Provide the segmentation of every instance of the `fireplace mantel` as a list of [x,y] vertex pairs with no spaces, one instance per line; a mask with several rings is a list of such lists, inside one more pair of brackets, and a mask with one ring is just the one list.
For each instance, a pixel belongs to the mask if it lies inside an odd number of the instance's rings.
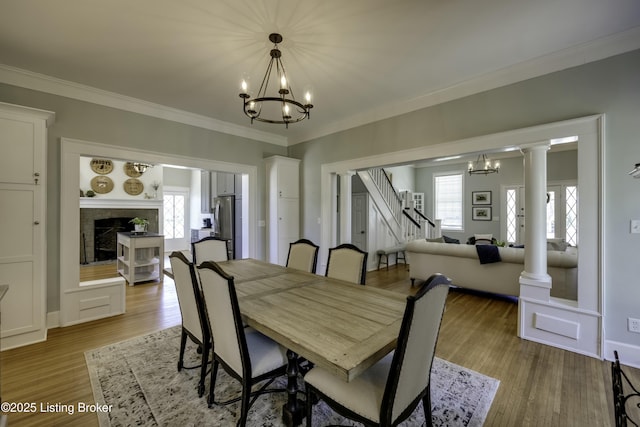
[[133,200],[119,199],[113,199],[91,198],[83,197],[85,198],[80,198],[80,208],[112,209],[116,208],[123,209],[162,209],[162,200],[157,199],[147,200],[137,199]]

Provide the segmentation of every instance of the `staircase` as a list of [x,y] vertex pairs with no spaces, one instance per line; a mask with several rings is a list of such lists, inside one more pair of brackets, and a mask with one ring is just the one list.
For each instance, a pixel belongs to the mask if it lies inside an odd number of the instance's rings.
[[407,191],[399,193],[394,188],[388,175],[383,168],[373,168],[365,171],[357,171],[360,177],[368,191],[371,199],[380,213],[383,221],[394,238],[397,244],[421,238],[430,238],[440,236],[440,220],[432,221],[415,208],[411,192]]

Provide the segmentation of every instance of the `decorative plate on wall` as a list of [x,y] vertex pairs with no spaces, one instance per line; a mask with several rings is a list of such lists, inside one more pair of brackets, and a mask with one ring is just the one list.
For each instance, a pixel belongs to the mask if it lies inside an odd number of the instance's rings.
[[131,178],[127,180],[123,183],[123,187],[125,192],[130,195],[138,195],[142,193],[144,189],[144,184],[139,180],[135,178]]
[[103,175],[109,174],[113,171],[114,167],[113,161],[108,159],[101,159],[95,158],[91,160],[90,164],[92,171],[98,174]]
[[124,165],[124,170],[127,176],[134,178],[136,178],[141,177],[142,173],[137,171],[134,167],[134,163],[132,162],[126,162]]
[[104,176],[96,176],[91,180],[90,184],[93,191],[98,194],[105,194],[110,192],[113,190],[114,184],[110,177]]

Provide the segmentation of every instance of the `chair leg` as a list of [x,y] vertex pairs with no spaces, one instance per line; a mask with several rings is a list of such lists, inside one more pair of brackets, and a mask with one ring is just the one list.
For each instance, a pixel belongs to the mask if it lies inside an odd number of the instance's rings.
[[208,358],[210,351],[210,345],[206,343],[203,346],[200,379],[198,387],[198,392],[200,398],[204,395],[206,374],[208,362]]
[[426,427],[431,427],[433,426],[432,421],[432,411],[431,402],[430,385],[429,385],[425,394],[422,399],[425,422]]
[[215,356],[214,355],[212,362],[212,367],[210,377],[210,387],[208,401],[208,407],[210,408],[214,405],[215,401],[215,394],[214,396],[215,389],[215,385],[218,367],[218,362],[215,358]]
[[186,349],[187,334],[183,327],[181,337],[180,347],[179,358],[177,366],[177,371],[181,371],[184,365],[183,361],[184,357],[185,347]]
[[309,385],[307,385],[306,390],[306,427],[311,427],[312,425],[313,403],[314,398],[313,394]]
[[245,427],[247,422],[250,403],[251,389],[251,383],[243,379],[242,390],[241,415],[238,421],[237,426],[241,427]]

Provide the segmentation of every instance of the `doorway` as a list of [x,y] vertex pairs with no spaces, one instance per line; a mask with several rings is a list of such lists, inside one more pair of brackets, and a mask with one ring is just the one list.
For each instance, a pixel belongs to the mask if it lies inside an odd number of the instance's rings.
[[366,252],[368,251],[368,214],[369,198],[367,193],[352,193],[352,211],[351,242],[360,249]]
[[189,189],[165,188],[163,195],[163,233],[165,237],[165,252],[181,251],[189,249],[189,238],[187,217],[189,219]]

